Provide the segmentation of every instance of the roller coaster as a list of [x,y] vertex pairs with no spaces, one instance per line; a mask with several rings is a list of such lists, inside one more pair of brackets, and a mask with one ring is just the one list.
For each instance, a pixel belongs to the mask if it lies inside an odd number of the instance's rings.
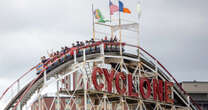
[[[201,110],[200,108],[184,90],[168,70],[153,56],[142,48],[134,45],[123,42],[113,42],[95,41],[94,43],[78,47],[72,51],[66,53],[61,57],[54,61],[46,60],[52,64],[46,66],[40,71],[36,71],[37,66],[33,67],[19,78],[6,89],[0,98],[1,105],[1,109],[8,110],[18,110],[29,109],[25,106],[35,97],[40,100],[42,90],[43,91],[48,91],[47,86],[53,86],[57,87],[54,99],[61,105],[59,99],[61,95],[70,97],[71,102],[68,106],[69,110],[121,110]],[[38,110],[52,110],[52,107],[39,107]],[[172,86],[160,86],[160,80],[162,85],[166,85],[167,84],[162,82],[171,82]],[[141,78],[145,78],[146,80],[142,82]],[[172,102],[165,100],[169,98]],[[78,100],[81,100],[81,106]],[[62,110],[62,108],[58,108],[57,110]],[[67,78],[69,80],[62,81]],[[158,80],[158,84],[154,82]],[[51,102],[51,106],[55,105]],[[110,76],[112,72],[114,74]],[[156,88],[149,88],[154,87]]]

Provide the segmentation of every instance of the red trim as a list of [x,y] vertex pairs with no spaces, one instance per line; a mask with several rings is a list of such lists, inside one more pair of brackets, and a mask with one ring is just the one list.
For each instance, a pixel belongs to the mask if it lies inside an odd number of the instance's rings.
[[1,100],[10,88],[16,83],[20,80],[26,75],[29,73],[33,70],[34,70],[36,66],[30,69],[30,70],[25,73],[19,78],[8,87],[3,93],[0,98],[0,100]]
[[189,96],[186,92],[176,80],[168,70],[154,57],[152,55],[142,48],[141,47],[130,44],[126,44],[126,45],[138,48],[142,50],[142,51],[148,55],[160,65],[168,74],[174,81],[177,85],[182,91],[183,93],[184,91],[184,94],[190,97],[191,102],[195,105],[196,105],[199,110],[202,110],[198,104],[193,100],[191,96]]
[[[188,95],[181,86],[172,75],[158,60],[149,53],[142,48],[134,45],[122,43],[121,45],[123,46],[126,45],[138,48],[140,49],[154,60],[163,68],[174,81],[176,84],[181,90],[185,95]],[[34,67],[32,68],[28,71],[25,73],[13,83],[6,89],[0,98],[0,100],[1,100],[11,87],[20,80],[26,75],[34,69]],[[201,110],[200,106],[194,102],[192,98],[190,97],[191,102],[198,107],[199,110]],[[92,46],[99,45],[103,42],[99,41],[101,42],[97,42],[91,45]],[[79,47],[79,49],[88,48],[89,46],[88,44],[87,46],[83,46]],[[106,44],[113,44],[118,45],[121,43],[103,43]],[[18,103],[15,104],[17,105],[22,98],[21,96],[21,99],[18,100]],[[40,73],[36,79],[39,78],[39,77],[43,72],[41,74]],[[15,106],[13,110],[17,107]],[[26,91],[25,91],[23,95],[24,95]],[[30,86],[32,84],[31,82]],[[33,82],[35,81],[34,79]],[[27,90],[28,92],[28,87]]]
[[17,102],[14,106],[15,107],[11,110],[16,110],[17,106],[26,94],[30,89],[35,81],[38,79],[39,79],[39,77],[45,72],[42,71],[38,76],[38,77],[33,80],[32,81],[28,87],[21,96]]
[[74,71],[73,76],[73,90],[75,90],[75,83],[76,73]]

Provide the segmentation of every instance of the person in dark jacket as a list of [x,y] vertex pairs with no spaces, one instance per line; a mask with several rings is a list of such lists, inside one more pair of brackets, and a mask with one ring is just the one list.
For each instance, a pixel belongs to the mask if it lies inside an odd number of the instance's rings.
[[41,57],[41,62],[44,64],[47,60],[45,56]]

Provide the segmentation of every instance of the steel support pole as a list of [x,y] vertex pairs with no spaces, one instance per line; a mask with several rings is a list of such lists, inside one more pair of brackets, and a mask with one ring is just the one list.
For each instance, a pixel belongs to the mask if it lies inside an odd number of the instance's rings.
[[59,89],[59,80],[57,80],[57,95],[56,93],[57,97],[57,103],[58,107],[57,110],[60,110],[60,102]]
[[143,104],[141,103],[143,103],[140,99],[139,104],[139,110],[143,110]]
[[103,42],[100,46],[100,52],[103,58],[102,62],[104,65],[104,58],[105,60],[104,55],[104,44]]
[[120,99],[121,106],[121,110],[125,110],[124,107],[124,101],[122,95]]
[[101,55],[104,55],[104,46],[103,42],[100,46],[100,49]]
[[190,100],[190,96],[187,96],[188,107],[190,107],[190,103],[191,105]]
[[107,97],[105,93],[103,99],[104,97],[104,110],[107,110],[107,105],[106,101]]
[[83,60],[85,63],[86,59],[86,53],[84,48],[83,50]]
[[[84,84],[84,110],[87,110],[87,72],[86,73],[85,71],[83,80]],[[83,68],[85,68],[86,61],[85,48],[83,51],[83,62],[84,60]]]
[[39,110],[42,110],[41,104],[42,106],[41,100],[40,89],[38,89],[37,93],[38,91],[38,106]]
[[84,87],[84,110],[87,110],[87,80],[86,76],[87,78],[86,73],[84,73],[84,79],[83,77]]

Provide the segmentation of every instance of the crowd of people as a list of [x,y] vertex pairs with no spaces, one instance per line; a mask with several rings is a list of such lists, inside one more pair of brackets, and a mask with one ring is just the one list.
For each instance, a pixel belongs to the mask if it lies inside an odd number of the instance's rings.
[[[95,53],[95,52],[99,52],[100,50],[98,45],[103,42],[104,42],[105,48],[106,51],[110,49],[112,49],[113,45],[111,44],[109,45],[105,43],[116,43],[118,43],[116,36],[113,38],[107,39],[107,35],[104,39],[101,39],[101,41],[95,41],[94,39],[88,40],[84,41],[86,42],[80,41],[75,42],[77,43],[72,43],[72,45],[71,47],[65,46],[66,47],[61,47],[61,49],[62,50],[50,53],[49,52],[48,59],[46,56],[42,56],[41,58],[41,62],[36,66],[37,73],[39,73],[45,70],[51,70],[54,65],[62,64],[63,63],[68,60],[73,58],[74,52],[76,52],[77,57],[78,57],[83,55],[82,51],[79,51],[83,48],[86,48],[86,54]],[[114,47],[114,51],[116,48],[117,50],[120,49],[116,47],[119,45],[115,45]]]

